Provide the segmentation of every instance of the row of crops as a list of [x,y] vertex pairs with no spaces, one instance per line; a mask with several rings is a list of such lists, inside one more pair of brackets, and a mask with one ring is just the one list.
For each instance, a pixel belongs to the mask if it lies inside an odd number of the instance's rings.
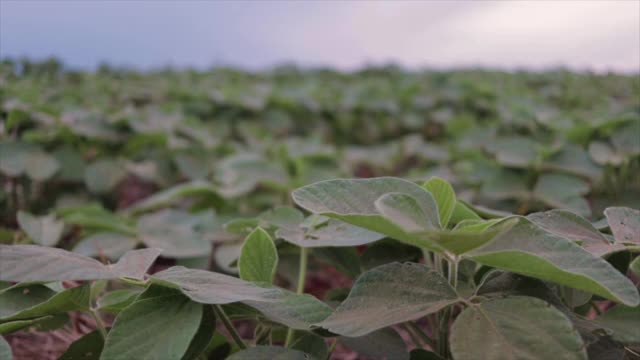
[[[173,70],[139,73],[104,66],[93,72],[66,71],[55,61],[4,60],[0,66],[0,254],[0,332],[14,346],[17,335],[68,328],[70,312],[85,312],[95,319],[97,330],[78,339],[61,358],[71,359],[89,348],[94,359],[183,359],[330,358],[353,351],[373,359],[501,359],[511,345],[525,360],[560,354],[569,359],[597,359],[598,351],[637,354],[639,320],[638,299],[640,209],[640,80],[637,75],[581,74],[560,70],[541,73],[484,71],[410,72],[394,67],[372,68],[352,73],[284,67],[257,73],[220,68],[207,71]],[[488,324],[474,323],[475,315],[529,308],[515,326],[500,318],[496,338],[473,338]],[[552,344],[531,341],[518,326],[539,319],[546,321],[537,331],[571,327],[575,333]],[[318,293],[309,280],[328,272],[343,280]],[[521,343],[500,344],[500,336],[516,336]],[[158,326],[174,329],[175,333],[153,334]],[[380,312],[375,322],[367,309]]]

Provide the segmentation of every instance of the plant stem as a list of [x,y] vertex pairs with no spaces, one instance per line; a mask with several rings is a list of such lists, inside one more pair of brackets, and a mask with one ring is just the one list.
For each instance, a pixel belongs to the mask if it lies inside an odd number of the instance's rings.
[[227,330],[237,345],[240,349],[244,349],[248,348],[236,330],[228,317],[224,311],[221,306],[216,304],[217,305],[213,305],[213,309],[216,314],[216,316],[220,318],[224,325]]
[[96,326],[103,338],[104,339],[106,339],[107,335],[107,333],[105,325],[100,316],[97,310],[92,308],[90,311],[91,316],[92,316],[96,323]]
[[434,349],[435,345],[434,341],[418,326],[414,322],[410,321],[406,323],[408,328],[412,331],[427,345]]
[[411,339],[413,341],[417,348],[422,348],[425,344],[421,340],[421,339],[409,325],[409,321],[401,325],[403,329],[407,332]]
[[[303,294],[305,285],[307,268],[308,258],[308,248],[300,247],[300,252],[299,267],[297,287],[296,294]],[[293,340],[294,330],[289,328],[287,332],[285,343],[285,347],[288,347],[292,340]]]
[[458,288],[457,287],[458,269],[458,258],[454,258],[448,261],[448,278],[449,282],[454,289]]
[[330,346],[328,350],[328,354],[326,360],[330,360],[331,358],[331,356],[335,349],[338,343],[338,338],[335,338],[333,342]]

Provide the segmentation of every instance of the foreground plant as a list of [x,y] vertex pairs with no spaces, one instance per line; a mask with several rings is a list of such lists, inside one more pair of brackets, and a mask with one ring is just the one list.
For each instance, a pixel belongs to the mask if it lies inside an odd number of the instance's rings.
[[[338,341],[372,358],[405,359],[597,359],[606,354],[628,359],[637,356],[640,343],[640,294],[625,272],[638,274],[640,243],[640,210],[619,207],[605,210],[606,224],[596,225],[566,210],[555,210],[523,216],[502,216],[484,209],[480,210],[459,200],[449,182],[434,177],[421,186],[395,177],[354,180],[336,179],[314,183],[292,192],[295,203],[313,214],[306,218],[298,209],[282,207],[263,214],[246,239],[237,262],[240,278],[177,266],[150,275],[146,272],[161,251],[154,249],[130,250],[113,266],[59,249],[30,245],[0,245],[0,280],[8,282],[0,294],[0,333],[5,334],[27,327],[54,328],[64,321],[68,311],[85,311],[95,318],[98,329],[75,342],[62,358],[130,359],[139,358],[176,359],[272,359],[327,359]],[[356,279],[348,294],[333,293],[326,302],[340,301],[335,308],[303,292],[309,256],[323,260]],[[293,251],[299,255],[296,293],[273,285],[281,255]],[[245,320],[254,326],[254,336],[248,340],[233,327],[236,320]],[[397,330],[407,333],[416,348],[410,352]],[[104,324],[104,314],[116,314],[110,329]],[[368,247],[360,256],[352,247],[364,245]],[[63,288],[60,281],[74,281],[75,287]],[[224,335],[216,331],[216,322],[226,329]],[[418,248],[419,258],[406,262]]]

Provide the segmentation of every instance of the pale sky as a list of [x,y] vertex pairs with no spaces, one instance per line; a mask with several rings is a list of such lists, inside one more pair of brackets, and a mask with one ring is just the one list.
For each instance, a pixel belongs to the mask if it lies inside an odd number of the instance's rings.
[[542,69],[557,66],[581,70],[640,72],[640,0],[568,1],[430,1],[275,2],[257,1],[236,2],[210,1],[56,1],[20,1],[0,0],[0,57],[26,55],[37,59],[54,55],[73,67],[92,68],[102,61],[144,69],[166,65],[200,67],[221,64],[260,69],[290,61],[305,66],[331,66],[349,70],[368,64],[396,63],[409,68],[431,67],[442,68],[473,67]]

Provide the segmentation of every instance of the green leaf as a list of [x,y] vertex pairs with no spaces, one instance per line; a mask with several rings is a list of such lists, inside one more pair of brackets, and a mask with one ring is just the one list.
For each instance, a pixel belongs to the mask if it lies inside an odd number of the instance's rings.
[[238,262],[239,274],[241,279],[254,282],[263,283],[271,285],[276,272],[278,261],[278,253],[273,241],[267,232],[258,227],[251,233],[247,237],[242,248]]
[[479,357],[495,360],[508,360],[515,359],[526,360],[555,359],[587,359],[586,347],[577,331],[569,320],[563,313],[541,300],[528,297],[515,297],[511,298],[491,300],[468,307],[456,319],[451,329],[450,342],[452,355],[457,360],[475,360]]
[[59,241],[64,229],[64,223],[56,220],[56,218],[53,214],[45,216],[39,217],[34,216],[31,214],[20,210],[17,215],[18,223],[23,231],[37,244],[45,246],[55,246]]
[[437,204],[441,228],[446,229],[453,214],[456,203],[456,194],[450,183],[443,179],[436,177],[431,177],[423,186],[426,190],[430,192]]
[[540,176],[533,191],[534,196],[552,207],[565,208],[582,215],[590,215],[591,211],[588,202],[581,196],[588,193],[590,189],[588,182],[580,178],[565,174],[553,173]]
[[161,251],[157,249],[145,249],[129,251],[116,263],[112,265],[105,265],[94,259],[69,252],[65,250],[34,245],[0,245],[0,281],[14,281],[18,282],[87,280],[108,279],[126,277],[139,279],[143,277],[147,270],[159,255]]
[[127,208],[127,212],[135,214],[149,211],[168,206],[184,198],[210,198],[216,200],[220,199],[220,195],[216,191],[215,187],[210,183],[198,180],[182,184],[179,184],[164,190],[155,193],[151,196],[133,204],[131,207]]
[[101,159],[87,166],[85,170],[84,180],[87,187],[92,193],[107,193],[116,187],[126,176],[126,171],[124,165],[120,161],[112,159]]
[[637,256],[631,263],[629,266],[629,270],[637,276],[640,277],[640,256]]
[[84,335],[80,338],[72,343],[68,348],[57,360],[99,360],[104,346],[104,340],[102,335],[98,329],[94,331]]
[[347,299],[336,309],[334,313],[318,325],[323,327],[334,333],[351,337],[363,336],[376,330],[405,321],[412,320],[437,311],[449,305],[456,303],[459,299],[455,291],[442,276],[420,264],[410,263],[392,263],[375,268],[364,273],[357,279]]
[[137,297],[141,292],[137,289],[122,289],[108,292],[98,300],[97,304],[100,311],[106,312],[117,313],[119,312],[129,305],[134,302]]
[[86,284],[56,293],[41,285],[36,285],[24,287],[15,287],[5,290],[0,293],[0,322],[4,322],[18,320],[23,320],[73,311],[85,311],[89,309],[90,305],[90,286]]
[[[36,326],[47,323],[53,321],[57,321],[60,317],[60,315],[55,316],[49,315],[33,319],[25,320],[9,321],[11,322],[0,323],[0,335],[6,335],[31,326]],[[65,320],[69,318],[65,318]]]
[[190,300],[179,292],[171,289],[165,288],[152,296],[146,297],[133,303],[118,314],[105,342],[101,360],[158,359],[179,359],[187,352],[189,345],[199,329],[203,312],[203,306]]
[[289,348],[293,350],[298,350],[306,354],[310,355],[312,359],[319,360],[326,360],[329,353],[328,347],[323,337],[311,332],[296,331],[292,342]]
[[353,278],[357,277],[361,272],[361,268],[360,259],[358,255],[358,251],[353,247],[328,247],[326,248],[317,248],[313,250],[312,254],[315,258],[332,266],[337,270]]
[[407,351],[407,346],[401,336],[393,328],[384,328],[363,336],[357,337],[351,337],[341,336],[339,339],[340,343],[357,352],[359,355],[374,359],[379,358],[398,360],[409,360],[409,354]]
[[609,244],[609,242],[589,221],[578,215],[566,210],[558,210],[560,209],[530,214],[527,218],[543,229],[547,231],[571,240],[589,243],[600,243]]
[[606,261],[592,255],[571,241],[546,231],[525,218],[520,218],[519,222],[507,231],[499,235],[490,243],[462,256],[485,265],[507,270],[520,274],[557,283],[596,294],[606,298],[632,306],[640,304],[640,297],[637,290],[631,281],[619,272]]
[[206,304],[227,304],[235,302],[242,302],[264,313],[269,319],[279,322],[296,329],[309,329],[311,325],[324,319],[331,313],[331,308],[314,297],[309,295],[300,295],[275,287],[261,287],[251,282],[226,275],[202,270],[188,269],[177,266],[152,275],[153,280],[162,284],[179,288],[183,293],[194,301]]
[[[138,235],[141,240],[146,246],[151,247],[159,248],[163,250],[163,255],[177,258],[194,257],[208,255],[211,251],[212,244],[210,240],[206,238],[202,232],[197,229],[196,223],[201,220],[197,216],[180,210],[169,209],[165,209],[153,213],[147,214],[139,218],[137,226]],[[213,221],[212,214],[209,220]]]
[[609,310],[605,313],[593,321],[611,331],[612,331],[611,337],[615,340],[625,344],[640,344],[640,333],[639,329],[640,319],[640,307],[629,307],[621,305],[617,305]]
[[479,220],[482,218],[471,209],[463,203],[459,201],[456,201],[450,220],[450,223],[454,225],[459,223],[465,220],[472,220],[476,219]]
[[120,233],[106,232],[97,232],[81,240],[73,247],[72,252],[78,254],[91,257],[101,257],[103,256],[111,260],[116,260],[125,254],[126,252],[134,249],[138,243],[138,240],[134,237]]
[[276,237],[281,238],[288,242],[301,247],[346,247],[364,245],[381,239],[385,237],[384,235],[334,219],[329,219],[323,216],[317,215],[312,215],[306,219],[300,220],[297,224],[287,223],[280,223],[280,227],[276,232]]
[[[346,222],[393,238],[414,245],[439,250],[438,246],[426,240],[417,238],[396,223],[422,225],[435,229],[439,228],[438,212],[436,204],[429,192],[415,184],[401,179],[384,177],[382,178],[349,180],[343,179],[322,181],[295,190],[292,195],[295,202],[300,206],[314,213],[336,218]],[[424,218],[420,219],[412,211],[418,209],[422,211]],[[392,222],[386,215],[397,215]],[[381,213],[380,208],[384,209],[386,214]]]
[[203,306],[203,312],[199,327],[188,348],[182,359],[187,360],[198,359],[199,356],[205,352],[208,346],[211,341],[216,329],[216,319],[215,314],[211,306]]
[[88,206],[82,206],[75,208],[61,210],[60,214],[65,222],[67,223],[84,227],[88,229],[98,230],[102,230],[110,232],[115,232],[125,234],[132,236],[136,236],[136,229],[130,224],[130,220],[114,214],[99,206],[90,205]]
[[308,355],[300,351],[282,347],[268,346],[256,346],[236,353],[228,357],[227,360],[309,360]]
[[2,337],[0,337],[0,359],[3,359],[8,360],[13,359],[12,349],[11,348],[7,341]]
[[640,244],[640,210],[623,207],[611,207],[604,210],[604,212],[608,223],[616,242]]

